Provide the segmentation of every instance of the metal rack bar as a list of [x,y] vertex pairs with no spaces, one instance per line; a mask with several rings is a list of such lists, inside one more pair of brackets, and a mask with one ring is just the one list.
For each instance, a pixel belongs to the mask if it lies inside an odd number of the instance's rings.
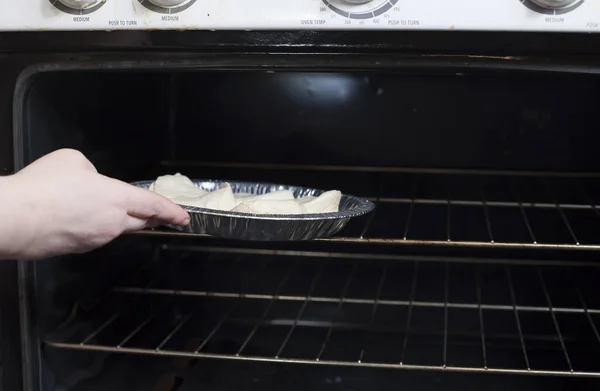
[[[335,330],[342,330],[378,333],[388,333],[395,334],[402,333],[406,330],[393,326],[375,325],[370,329],[368,322],[362,323],[333,322],[330,320],[301,320],[298,321],[297,326],[306,329],[324,329],[325,331],[333,325]],[[493,339],[497,341],[510,342],[519,342],[518,336],[509,332],[503,333],[486,333],[486,340]],[[537,343],[558,343],[558,339],[555,334],[551,335],[537,335],[532,333],[523,335],[529,341],[533,341]],[[270,320],[266,319],[260,323],[261,326],[274,327],[291,327],[294,323],[294,319],[282,319]],[[256,319],[240,317],[231,317],[227,322],[228,324],[246,326],[252,327],[257,323]],[[411,331],[411,336],[414,335],[443,338],[443,331],[420,330],[413,327]],[[479,331],[465,331],[452,333],[456,336],[467,337],[471,340],[475,341],[481,338],[481,334]],[[464,343],[458,346],[471,346],[480,347],[480,343],[476,342]],[[565,342],[577,341],[577,336],[572,335],[565,337]],[[555,350],[554,348],[545,346],[533,348],[530,350]]]
[[363,345],[360,352],[358,362],[362,362],[364,356],[365,348],[369,341],[371,336],[371,330],[374,324],[375,319],[383,286],[386,279],[387,271],[390,263],[386,263],[383,268],[380,279],[378,284],[374,302],[371,314],[369,325],[369,330],[366,335]]
[[281,354],[285,348],[298,324],[299,321],[302,316],[317,285],[320,279],[325,268],[329,264],[328,260],[322,264],[317,273],[311,282],[308,292],[307,296],[297,314],[293,324],[283,341],[276,354],[274,358],[279,358]]
[[447,203],[446,224],[446,240],[451,243],[451,195],[449,190],[448,192]]
[[[482,207],[484,203],[491,207],[508,208],[517,208],[521,206],[526,209],[552,209],[556,208],[556,203],[542,202],[528,202],[522,201],[520,206],[518,202],[486,200],[479,201],[475,200],[450,200],[449,203],[454,206]],[[426,198],[414,198],[416,199],[408,198],[382,197],[366,196],[365,198],[379,203],[388,204],[409,204],[413,203],[417,205],[440,205],[444,206],[448,203],[448,199]],[[599,210],[600,206],[595,206],[588,204],[559,203],[560,208],[571,210]]]
[[157,352],[161,350],[184,325],[196,314],[200,307],[201,306],[196,306],[194,310],[189,312],[176,326],[158,345],[155,350],[157,351]]
[[325,339],[323,342],[319,352],[316,358],[317,361],[319,361],[330,339],[333,329],[335,323],[344,303],[344,299],[346,295],[358,266],[358,262],[355,261],[351,270],[347,278],[341,294],[341,299],[338,304],[336,311],[335,311],[331,325],[328,329]]
[[[107,300],[111,294],[117,292],[113,289],[108,291],[99,298],[92,303],[87,305],[79,301],[77,301],[73,304],[72,309],[68,317],[54,329],[55,332],[62,330],[65,326],[72,322],[79,313],[80,310],[90,311],[100,304],[103,300]],[[153,255],[152,260],[134,271],[132,275],[124,275],[118,279],[119,281],[126,280],[128,276],[130,280],[136,280],[139,275],[144,271],[148,269],[159,259],[160,248],[156,246]]]
[[574,267],[600,267],[600,262],[596,261],[579,261],[572,259],[566,260],[550,260],[507,258],[463,257],[420,255],[405,255],[370,253],[342,252],[320,251],[302,251],[273,249],[239,248],[229,246],[225,247],[209,246],[185,245],[176,245],[172,244],[167,246],[167,250],[182,251],[189,251],[209,253],[238,254],[253,255],[276,256],[287,256],[311,258],[342,259],[357,259],[362,260],[367,259],[373,261],[392,261],[443,262],[473,264],[495,264],[518,265],[550,265]]
[[443,359],[443,368],[447,368],[447,356],[448,334],[448,313],[449,291],[449,265],[446,261],[445,266],[445,271],[444,294],[444,326]]
[[[319,263],[315,263],[308,281],[307,294],[298,296],[280,294],[291,278],[302,259],[295,259],[282,269],[265,269],[271,264],[268,257],[262,257],[232,292],[200,292],[171,289],[124,287],[115,290],[117,294],[133,294],[159,306],[147,305],[149,314],[136,312],[133,326],[128,322],[118,322],[110,329],[118,336],[124,328],[126,336],[119,344],[108,346],[100,342],[80,344],[60,340],[65,333],[52,333],[46,342],[49,346],[72,349],[197,358],[206,358],[352,366],[370,368],[394,368],[449,371],[582,376],[600,377],[600,370],[582,372],[573,369],[571,360],[595,354],[594,347],[581,344],[587,337],[573,332],[564,334],[559,326],[557,315],[561,310],[553,306],[542,268],[535,265],[526,267],[534,273],[527,286],[539,279],[547,303],[537,306],[520,306],[512,279],[510,266],[505,265],[506,280],[502,280],[510,292],[510,305],[485,304],[483,270],[488,266],[483,263],[474,263],[476,297],[473,303],[451,303],[450,289],[454,276],[449,262],[443,263],[443,299],[439,302],[417,302],[417,293],[426,288],[430,269],[421,269],[417,260],[410,263],[414,270],[408,272],[408,300],[396,300],[381,296],[392,286],[389,268],[392,262],[382,263],[376,273],[360,273],[362,264],[374,265],[370,260],[354,259],[347,276],[340,276],[343,285],[334,297],[321,297],[313,295],[326,269],[333,262],[330,257]],[[160,317],[168,303],[187,295],[191,297],[208,297],[214,303],[201,302],[205,306],[217,306],[220,298],[227,298],[232,304],[216,319],[211,320],[196,350],[169,350],[167,342],[196,314],[197,306],[193,307],[167,335],[159,335],[157,348],[139,346],[136,337],[145,326],[148,332],[160,333],[161,328],[148,327],[149,322],[162,321],[168,325],[169,319]],[[286,332],[274,355],[257,357],[246,353],[256,336],[259,327],[275,328]],[[473,367],[448,366],[448,354],[452,347],[468,346],[477,348],[481,344],[481,363]],[[456,332],[457,340],[450,338],[450,308],[466,308],[473,314],[478,313],[479,330],[466,328]],[[444,330],[422,330],[416,327],[414,309],[420,306],[426,312],[428,308],[444,310]],[[600,314],[600,310],[590,310],[583,294],[570,271],[564,275],[572,281],[564,286],[575,289],[579,299],[579,308],[567,308],[564,312],[584,314],[593,330],[594,344],[600,343],[600,336],[591,315]],[[519,335],[510,330],[486,330],[484,314],[488,310],[512,311]],[[528,355],[533,351],[543,354],[547,351],[560,351],[565,357],[563,368],[543,370],[531,369]],[[378,340],[375,344],[368,343],[373,335],[395,335],[400,341],[394,352],[400,360],[393,363],[372,359],[364,360],[368,353],[388,350],[390,343]],[[552,322],[555,332],[529,330],[525,335],[520,318],[526,311],[551,314],[551,318],[536,317],[538,322]],[[402,329],[394,323],[376,323],[376,315],[384,305],[403,306],[407,309]],[[327,350],[337,351],[346,341],[333,338],[335,330],[344,331],[343,336],[351,339],[360,353],[357,357],[347,351],[343,360],[325,360]],[[301,334],[306,339],[306,347],[313,346],[310,359],[302,358],[290,342],[295,330],[319,330],[323,332]],[[301,319],[312,302],[322,302],[335,304],[326,319]],[[364,304],[361,311],[369,311],[365,320],[342,321],[340,316],[348,303]],[[507,368],[489,367],[497,350],[489,350],[489,346],[499,346],[515,361]],[[251,286],[261,286],[260,277],[271,278],[274,270],[281,278],[273,285],[273,294],[253,294]],[[211,341],[238,341],[232,354],[215,353],[210,346]],[[257,317],[245,317],[245,311],[235,312],[254,299],[265,300]],[[347,297],[351,287],[374,283],[373,293],[363,298]],[[430,349],[431,353],[419,358],[424,364],[415,365],[411,352],[417,348],[443,344],[439,349]],[[285,310],[278,315],[274,309],[276,300],[284,310],[286,301],[302,302],[300,308],[291,314]],[[80,319],[76,318],[68,327],[75,331]],[[83,318],[81,324],[88,324],[89,319]],[[225,324],[236,325],[231,328],[223,328]],[[438,358],[440,350],[443,354],[441,362]],[[567,344],[573,344],[567,352]]]
[[125,313],[126,310],[130,308],[133,304],[137,303],[143,296],[134,296],[132,300],[129,302],[120,310],[111,315],[110,317],[91,333],[79,343],[82,345],[85,345],[92,339],[105,329],[116,320]]
[[[323,360],[318,361],[309,359],[287,359],[271,357],[251,356],[239,356],[222,354],[202,353],[193,354],[189,352],[179,351],[161,350],[160,355],[165,356],[191,358],[199,358],[233,360],[261,362],[269,362],[289,364],[324,365],[347,367],[394,369],[434,371],[444,370],[450,372],[462,373],[466,372],[479,373],[484,372],[488,373],[501,374],[543,375],[552,376],[587,377],[600,378],[600,373],[584,371],[542,370],[509,369],[499,368],[486,368],[451,366],[444,368],[440,366],[403,364],[377,363],[369,363],[353,361]],[[73,345],[66,343],[48,341],[47,345],[57,348],[61,348],[73,350],[78,350],[108,352],[115,352],[115,348],[98,345],[87,345],[83,347],[79,345]],[[122,353],[155,355],[159,354],[155,350],[138,348],[131,348],[123,347],[118,351]]]
[[[502,242],[462,241],[432,240],[415,240],[400,238],[367,238],[334,236],[336,237],[314,239],[316,242],[337,243],[350,243],[363,244],[384,245],[388,246],[393,245],[420,245],[450,247],[479,248],[497,248],[520,249],[555,250],[569,250],[596,251],[600,250],[600,244],[561,244],[530,242]],[[195,237],[210,238],[210,236],[204,234],[184,233],[176,231],[154,230],[143,230],[131,234],[135,235],[158,236]]]
[[256,270],[248,275],[243,284],[242,288],[237,296],[237,299],[230,308],[223,316],[216,325],[198,347],[194,352],[194,354],[198,354],[208,343],[227,321],[234,312],[238,307],[245,296],[244,291],[244,286],[261,270],[265,268],[270,261],[268,258],[262,262],[261,267]]
[[573,372],[573,368],[571,362],[563,337],[560,327],[557,321],[556,316],[553,310],[551,300],[543,275],[542,271],[538,268],[537,270],[541,285],[549,307],[551,316],[554,324],[555,329],[557,334],[567,363],[571,372]]
[[225,313],[220,319],[216,325],[203,340],[200,344],[194,351],[195,354],[198,354],[208,343],[221,328],[226,322],[237,308],[241,301],[241,300],[237,299],[232,305]]
[[[135,297],[127,303],[118,311],[113,314],[104,322],[97,328],[79,343],[82,345],[88,344],[87,343],[99,334],[111,324],[124,314],[125,311],[140,300],[143,296],[139,296]],[[160,247],[155,247],[153,253],[152,258],[150,264],[154,264],[160,259],[161,251],[164,249]],[[155,281],[151,279],[141,290],[144,291],[152,286]],[[135,272],[133,277],[135,278],[138,274],[143,268]]]
[[557,198],[548,183],[546,182],[545,181],[544,186],[549,194],[550,194],[551,198],[555,203],[556,207],[556,209],[560,215],[562,220],[570,234],[575,244],[578,245],[580,244],[567,218],[567,217],[559,203]]
[[517,326],[517,328],[525,362],[527,370],[528,371],[532,370],[530,365],[522,329],[519,315],[514,287],[512,281],[510,270],[508,266],[505,266],[505,269],[511,298],[513,310]]
[[488,207],[488,203],[485,199],[485,195],[482,191],[482,202],[485,219],[487,231],[488,231],[488,235],[490,240],[490,243],[494,243],[494,238],[490,219]]
[[365,239],[365,237],[374,219],[377,212],[377,209],[376,209],[371,212],[365,225],[359,237],[361,239]]
[[353,172],[378,173],[432,174],[447,175],[499,176],[526,177],[551,177],[562,178],[560,177],[600,178],[600,173],[578,172],[527,171],[493,170],[465,169],[425,168],[392,167],[378,166],[359,166],[337,165],[279,164],[261,163],[233,162],[212,162],[190,161],[162,161],[161,165],[169,167],[203,167],[226,168],[269,169],[283,170],[310,171]]
[[412,196],[412,200],[410,204],[406,222],[404,231],[403,240],[406,241],[407,239],[410,225],[415,206],[415,200],[418,189],[418,185],[415,184],[413,188]]
[[[410,306],[417,307],[471,309],[478,310],[480,306],[483,310],[504,311],[512,311],[516,308],[519,312],[548,312],[551,308],[544,306],[520,306],[489,304],[481,304],[442,302],[416,301],[412,301],[385,299],[379,299],[377,305],[394,306]],[[224,292],[200,291],[181,290],[179,291],[168,289],[147,289],[132,287],[115,287],[115,292],[138,294],[159,295],[171,295],[176,292],[182,296],[216,297],[223,298],[238,298],[240,293]],[[303,301],[327,303],[338,303],[341,301],[348,304],[357,304],[374,305],[376,301],[372,299],[350,298],[346,298],[342,299],[334,297],[278,295],[275,299],[283,301]],[[553,311],[557,313],[585,313],[587,309],[570,307],[554,307]],[[276,296],[268,294],[262,294],[246,293],[242,296],[247,299],[271,300]],[[600,309],[592,309],[588,308],[587,311],[591,314],[600,314]]]
[[[201,306],[201,303],[198,303],[193,310],[188,313],[176,326],[159,344],[155,349],[157,352],[161,350],[182,327],[197,313]],[[236,257],[232,263],[230,268],[234,268],[240,261],[242,257]],[[207,296],[211,296],[208,293]],[[178,291],[181,293],[181,290]]]
[[538,245],[535,237],[525,210],[519,194],[518,190],[516,186],[513,181],[513,186],[512,186],[514,194],[520,209],[521,215],[525,223],[525,225],[530,236],[531,240],[534,245]]
[[583,309],[587,319],[594,334],[598,343],[600,343],[600,334],[595,324],[595,323],[591,317],[586,301],[583,296],[579,287],[575,282],[572,273],[570,269],[567,269],[567,273],[569,277],[569,280],[574,289]]
[[562,208],[557,204],[557,209],[560,215],[570,234],[575,244],[575,245],[579,245],[580,243],[575,234]]
[[276,292],[273,297],[265,308],[261,316],[260,320],[251,331],[235,355],[240,355],[243,351],[260,326],[260,325],[264,320],[269,312],[272,306],[275,302],[278,295],[281,290],[287,282],[290,276],[296,268],[298,263],[297,259],[288,270],[276,289]]
[[482,349],[484,368],[488,368],[487,360],[486,343],[484,323],[483,316],[482,303],[481,286],[481,278],[479,265],[475,265],[476,271],[476,289],[479,319]]
[[600,217],[600,211],[598,207],[594,202],[587,192],[584,187],[581,183],[581,181],[577,180],[576,182],[576,186],[579,190],[585,199],[587,204],[596,212],[596,215]]
[[405,332],[401,353],[400,365],[403,365],[406,349],[408,342],[408,336],[410,332],[410,327],[412,318],[412,314],[414,299],[416,293],[416,289],[418,277],[419,263],[414,261],[414,269],[412,278],[410,295]]
[[119,349],[126,344],[140,331],[164,309],[168,303],[172,302],[172,300],[167,300],[169,301],[165,301],[159,306],[143,321],[136,327],[123,339],[121,341],[117,346]]

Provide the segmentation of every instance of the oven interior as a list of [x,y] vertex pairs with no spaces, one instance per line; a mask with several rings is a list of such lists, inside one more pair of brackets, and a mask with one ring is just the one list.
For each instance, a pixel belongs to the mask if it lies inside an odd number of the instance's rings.
[[24,164],[60,147],[76,148],[85,153],[101,173],[127,181],[156,178],[160,174],[180,172],[191,177],[273,182],[340,190],[376,201],[376,212],[354,221],[335,238],[297,243],[237,242],[160,230],[127,235],[90,254],[23,264],[24,314],[28,320],[29,373],[37,390],[189,390],[270,389],[369,390],[373,388],[419,390],[476,388],[529,390],[598,389],[600,373],[600,264],[597,254],[600,247],[600,163],[597,154],[600,130],[598,116],[600,78],[594,74],[488,69],[409,68],[380,70],[261,69],[130,70],[43,71],[30,77],[17,104],[16,134],[22,145],[16,150]]

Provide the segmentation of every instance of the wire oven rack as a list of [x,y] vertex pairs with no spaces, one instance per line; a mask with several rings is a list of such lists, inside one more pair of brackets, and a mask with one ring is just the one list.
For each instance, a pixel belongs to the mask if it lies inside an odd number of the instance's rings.
[[195,247],[180,245],[164,245],[157,267],[162,273],[138,273],[126,284],[116,287],[105,300],[91,308],[79,305],[68,320],[47,336],[45,344],[55,348],[179,357],[261,361],[303,364],[448,371],[600,377],[600,296],[597,289],[600,273],[598,266],[581,263],[541,263],[514,262],[494,263],[485,259],[398,256],[394,259],[378,260],[366,254],[300,254],[296,251]]
[[[356,219],[338,236],[321,240],[329,242],[393,245],[464,246],[471,247],[594,250],[600,250],[600,175],[585,173],[553,173],[497,171],[392,168],[380,167],[286,165],[238,163],[200,163],[164,162],[166,169],[192,174],[196,169],[207,175],[240,179],[269,181],[307,185],[328,189],[336,187],[348,193],[368,198],[378,204],[375,212],[363,218]],[[140,232],[147,235],[193,235],[161,230]]]

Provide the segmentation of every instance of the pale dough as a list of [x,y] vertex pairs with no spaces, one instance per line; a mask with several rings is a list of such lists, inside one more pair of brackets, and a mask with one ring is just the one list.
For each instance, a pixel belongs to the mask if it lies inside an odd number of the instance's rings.
[[236,206],[236,202],[233,194],[232,189],[229,183],[225,183],[218,189],[214,191],[206,193],[188,205],[198,207],[209,209],[222,210],[227,211],[231,210]]
[[250,202],[256,200],[268,200],[291,201],[295,200],[293,192],[289,190],[279,190],[259,195],[248,193],[234,193],[234,196],[238,205],[242,202]]
[[338,212],[342,193],[336,190],[326,192],[317,197],[311,196],[296,198],[291,190],[279,190],[259,195],[247,193],[233,193],[230,183],[224,183],[219,189],[209,192],[199,188],[186,176],[178,174],[161,176],[149,186],[149,190],[156,192],[178,204],[209,209],[255,214],[313,214]]
[[255,200],[242,202],[231,211],[238,212],[256,214],[306,214],[306,209],[295,200],[281,200],[253,199]]
[[176,203],[184,205],[189,205],[200,197],[209,193],[194,185],[194,183],[186,176],[185,176],[178,173],[174,175],[166,175],[158,177],[155,182],[150,185],[149,190],[153,191],[171,200]]
[[306,209],[306,213],[310,214],[327,213],[338,212],[339,208],[339,204],[341,200],[341,192],[336,190],[334,190],[325,192],[318,197],[302,197],[296,201]]

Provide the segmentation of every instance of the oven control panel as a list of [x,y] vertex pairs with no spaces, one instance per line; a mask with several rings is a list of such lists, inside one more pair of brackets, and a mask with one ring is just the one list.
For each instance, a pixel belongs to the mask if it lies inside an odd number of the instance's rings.
[[0,0],[0,30],[123,30],[132,29],[215,30],[219,29],[236,30],[284,29],[291,30],[463,30],[490,31],[600,32],[600,0]]

